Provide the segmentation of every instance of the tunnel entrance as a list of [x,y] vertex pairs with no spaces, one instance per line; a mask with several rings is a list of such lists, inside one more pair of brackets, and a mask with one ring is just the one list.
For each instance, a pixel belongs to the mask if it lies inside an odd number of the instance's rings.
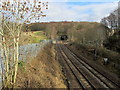
[[64,41],[68,39],[68,36],[66,35],[61,35],[60,38],[60,40]]

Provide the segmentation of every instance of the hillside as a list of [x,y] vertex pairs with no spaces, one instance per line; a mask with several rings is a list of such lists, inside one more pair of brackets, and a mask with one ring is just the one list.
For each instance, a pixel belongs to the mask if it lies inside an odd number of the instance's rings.
[[51,22],[49,23],[35,23],[28,25],[29,29],[32,31],[36,30],[41,31],[41,30],[45,32],[46,36],[47,36],[52,39],[56,39],[61,35],[68,35],[70,41],[80,43],[86,43],[90,42],[92,43],[96,42],[100,44],[106,39],[107,31],[109,29],[99,23],[95,22]]

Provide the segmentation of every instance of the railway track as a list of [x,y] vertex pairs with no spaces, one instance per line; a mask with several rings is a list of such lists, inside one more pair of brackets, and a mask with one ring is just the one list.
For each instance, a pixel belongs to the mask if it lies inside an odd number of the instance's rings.
[[85,89],[92,88],[90,89],[95,89],[99,88],[98,89],[102,88],[111,89],[118,89],[120,88],[118,84],[117,86],[117,84],[113,82],[109,79],[103,75],[97,70],[92,67],[88,64],[78,57],[65,46],[62,44],[58,44],[56,45],[59,58],[58,58],[60,63],[63,67],[63,71],[65,75],[68,88],[80,88]]

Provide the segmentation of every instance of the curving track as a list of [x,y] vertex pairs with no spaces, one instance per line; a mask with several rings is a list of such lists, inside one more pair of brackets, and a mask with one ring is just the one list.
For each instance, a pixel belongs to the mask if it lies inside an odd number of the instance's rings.
[[106,77],[97,70],[92,67],[81,59],[68,49],[65,45],[61,44],[56,44],[57,53],[58,55],[58,59],[60,63],[61,64],[63,69],[62,69],[66,78],[66,84],[68,87],[69,88],[74,88],[89,89],[87,88],[94,89],[101,89],[99,88],[103,89],[105,88],[108,89],[120,89],[120,86],[112,81],[108,78]]

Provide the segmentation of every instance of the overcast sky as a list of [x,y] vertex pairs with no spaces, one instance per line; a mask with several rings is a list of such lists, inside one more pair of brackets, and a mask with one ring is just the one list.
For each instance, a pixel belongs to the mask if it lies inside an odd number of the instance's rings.
[[91,0],[93,1],[89,0],[41,0],[43,1],[47,1],[49,2],[48,6],[49,4],[49,9],[45,11],[45,12],[47,16],[48,17],[41,18],[41,22],[56,21],[90,21],[97,22],[95,21],[99,22],[101,19],[102,18],[108,15],[109,15],[109,13],[115,10],[118,6],[118,0]]

